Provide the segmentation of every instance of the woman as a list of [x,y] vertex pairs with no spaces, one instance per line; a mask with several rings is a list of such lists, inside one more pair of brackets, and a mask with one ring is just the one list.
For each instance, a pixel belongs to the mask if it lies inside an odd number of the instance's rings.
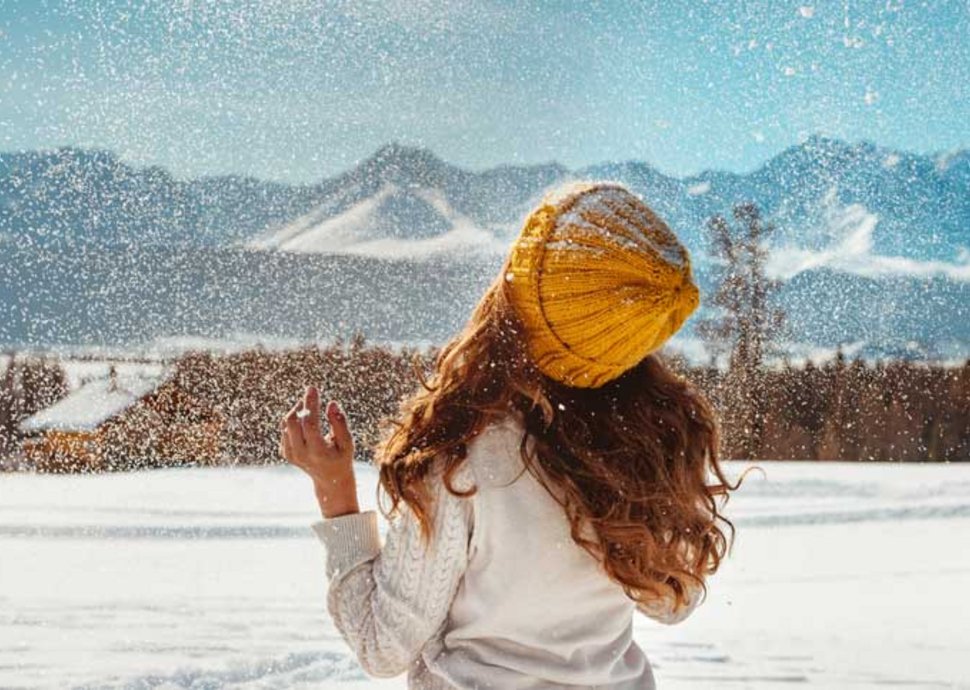
[[368,674],[390,677],[407,671],[410,688],[653,688],[650,661],[632,639],[632,617],[637,610],[667,625],[681,621],[695,609],[730,545],[717,520],[735,527],[718,512],[716,497],[732,490],[718,465],[718,425],[707,402],[691,385],[669,371],[655,353],[699,304],[688,254],[665,224],[641,200],[617,183],[580,183],[557,189],[530,213],[497,278],[487,290],[462,333],[440,350],[432,380],[402,405],[400,418],[374,451],[391,523],[382,546],[375,511],[359,512],[352,460],[355,445],[344,415],[333,400],[324,411],[332,431],[322,436],[319,392],[312,386],[281,422],[280,454],[312,476],[323,518],[312,526],[327,551],[328,607],[335,624]]

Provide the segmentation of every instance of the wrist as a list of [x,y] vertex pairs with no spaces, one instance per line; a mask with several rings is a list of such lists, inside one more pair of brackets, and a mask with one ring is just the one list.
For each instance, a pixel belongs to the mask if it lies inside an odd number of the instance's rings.
[[352,474],[346,477],[334,478],[326,480],[314,480],[314,487],[315,495],[323,518],[331,518],[353,513],[360,513],[358,504],[355,479]]

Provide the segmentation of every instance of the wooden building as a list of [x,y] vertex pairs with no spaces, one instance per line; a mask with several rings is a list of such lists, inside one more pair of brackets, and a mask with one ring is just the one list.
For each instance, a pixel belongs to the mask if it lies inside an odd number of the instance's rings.
[[20,428],[25,435],[23,446],[25,457],[39,472],[81,472],[191,464],[214,464],[220,461],[224,424],[223,418],[180,387],[171,371],[130,373],[120,376],[112,366],[107,376],[86,381],[55,404],[21,421]]

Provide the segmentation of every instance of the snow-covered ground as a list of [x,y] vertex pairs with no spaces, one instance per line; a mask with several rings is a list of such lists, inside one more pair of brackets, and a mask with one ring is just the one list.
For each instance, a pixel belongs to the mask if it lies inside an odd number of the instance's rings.
[[[289,467],[173,470],[100,476],[0,475],[0,688],[297,688],[404,687],[403,680],[367,680],[348,653],[324,612],[323,554],[308,525],[317,515],[308,480]],[[712,580],[709,599],[682,624],[668,627],[640,617],[635,635],[653,662],[659,688],[778,688],[801,683],[816,688],[970,688],[970,464],[921,466],[827,463],[763,463],[768,477],[753,472],[726,508],[739,530],[732,556]],[[373,505],[374,473],[361,468],[364,502]],[[750,463],[726,463],[733,477]]]

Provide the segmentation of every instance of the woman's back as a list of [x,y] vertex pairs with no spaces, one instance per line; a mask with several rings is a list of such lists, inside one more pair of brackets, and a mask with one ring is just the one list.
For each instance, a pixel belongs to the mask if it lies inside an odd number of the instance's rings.
[[[367,672],[388,677],[408,670],[413,688],[655,687],[650,663],[632,639],[632,615],[638,609],[662,623],[678,623],[700,602],[705,576],[714,572],[728,547],[714,499],[731,488],[717,465],[717,423],[708,401],[653,355],[699,305],[687,250],[644,202],[617,183],[583,183],[551,193],[529,214],[501,270],[476,307],[464,330],[436,354],[434,377],[403,402],[392,432],[375,447],[382,492],[390,501],[391,524],[382,545],[375,511],[358,512],[353,471],[353,440],[345,419],[328,405],[332,442],[320,436],[317,399],[307,392],[307,422],[299,422],[297,405],[282,421],[281,454],[313,476],[324,520],[314,526],[327,549],[328,611]],[[529,435],[529,471],[519,451],[528,419]],[[508,410],[510,415],[495,422],[494,410]],[[709,468],[722,483],[708,485]],[[588,530],[573,536],[571,526]]]
[[481,687],[483,677],[497,688],[587,686],[653,688],[653,677],[647,659],[631,638],[634,603],[616,583],[609,579],[597,561],[573,541],[564,510],[524,466],[518,448],[525,431],[517,417],[511,416],[490,426],[469,443],[467,459],[455,481],[456,488],[466,489],[469,482],[478,488],[472,498],[472,524],[466,569],[453,601],[445,628],[435,642],[426,647],[421,658],[433,674],[443,676],[459,687]]

